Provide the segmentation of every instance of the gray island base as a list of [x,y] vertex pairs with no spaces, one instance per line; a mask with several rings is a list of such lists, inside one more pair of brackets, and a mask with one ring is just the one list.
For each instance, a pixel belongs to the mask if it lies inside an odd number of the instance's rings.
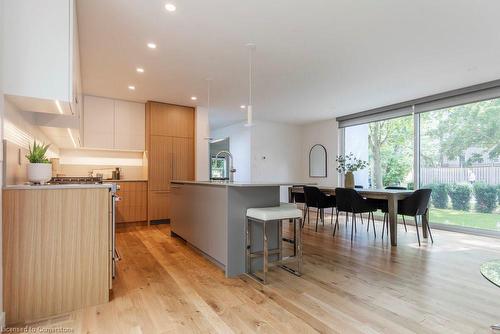
[[[225,272],[226,277],[233,277],[245,273],[246,214],[247,209],[253,207],[271,207],[280,205],[280,186],[290,185],[290,183],[283,184],[279,183],[268,184],[264,183],[229,183],[202,181],[171,181],[171,232],[184,240],[222,268]],[[257,224],[252,224],[252,251],[259,251],[263,249],[262,234],[262,227]],[[270,250],[278,247],[278,224],[268,224],[267,230]],[[252,267],[258,269],[262,266],[260,258],[252,262]]]

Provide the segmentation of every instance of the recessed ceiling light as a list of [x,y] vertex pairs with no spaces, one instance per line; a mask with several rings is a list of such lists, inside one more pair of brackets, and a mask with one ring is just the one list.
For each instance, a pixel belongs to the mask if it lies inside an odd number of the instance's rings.
[[247,107],[245,105],[241,105],[240,107],[241,109],[245,109]]
[[151,42],[147,44],[148,48],[152,49],[156,49],[157,45],[155,43],[151,43]]
[[136,71],[139,73],[144,73],[144,69],[139,67],[135,69],[137,70]]
[[133,91],[133,89],[134,91],[136,87],[132,85],[130,85],[129,84],[128,89]]
[[170,12],[174,12],[176,10],[176,6],[174,4],[168,3],[165,5],[165,9]]
[[197,97],[195,96],[191,96],[191,100],[196,101],[197,99]]

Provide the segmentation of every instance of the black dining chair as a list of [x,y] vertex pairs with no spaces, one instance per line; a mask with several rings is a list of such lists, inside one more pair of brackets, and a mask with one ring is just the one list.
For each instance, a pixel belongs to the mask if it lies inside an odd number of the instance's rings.
[[335,192],[337,204],[337,215],[335,225],[334,224],[333,236],[335,236],[336,231],[339,227],[338,218],[339,212],[352,213],[351,226],[351,241],[352,243],[354,233],[356,229],[356,214],[368,213],[368,227],[369,225],[369,219],[371,215],[372,220],[372,224],[375,237],[376,237],[376,233],[373,214],[377,209],[371,202],[361,196],[355,189],[341,188],[336,188]]
[[[383,222],[382,237],[383,239],[384,233],[385,232],[388,236],[388,226],[389,222],[388,211],[388,202],[385,200],[374,199],[370,199],[369,201],[384,213]],[[384,188],[387,190],[407,190],[407,188],[399,186],[388,186]],[[405,230],[407,233],[407,226],[406,224],[404,215],[402,215],[402,218]],[[386,230],[386,226],[387,224],[387,228]]]
[[[427,214],[432,189],[417,189],[413,194],[406,198],[398,201],[398,214],[409,216],[413,216],[415,220],[415,224],[416,228],[419,246],[421,245],[419,233],[418,228],[417,216],[421,217]],[[431,230],[429,224],[426,224],[432,242],[433,244],[433,239]]]
[[[333,211],[336,206],[336,197],[327,195],[323,193],[320,189],[316,187],[304,186],[304,191],[306,208],[303,223],[304,225],[305,218],[307,214],[308,224],[310,220],[310,208],[317,208],[316,223],[316,233],[318,228],[318,221],[320,214],[324,217],[324,209],[327,208],[331,208],[332,210],[331,222],[333,223]],[[323,225],[324,223],[324,218],[323,219]]]

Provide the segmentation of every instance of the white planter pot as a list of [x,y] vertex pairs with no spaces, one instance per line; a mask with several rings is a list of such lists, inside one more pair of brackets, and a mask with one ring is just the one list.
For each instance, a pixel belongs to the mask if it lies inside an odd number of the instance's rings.
[[52,175],[52,165],[49,163],[29,163],[27,167],[27,171],[28,181],[34,183],[45,183],[51,179]]

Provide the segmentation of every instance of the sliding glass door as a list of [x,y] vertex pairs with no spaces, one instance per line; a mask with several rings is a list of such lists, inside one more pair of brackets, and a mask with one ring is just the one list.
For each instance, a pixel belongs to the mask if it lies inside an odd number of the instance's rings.
[[369,162],[369,168],[355,173],[355,180],[356,184],[365,188],[383,188],[389,186],[399,186],[411,189],[413,188],[413,153],[414,149],[413,130],[413,116],[406,116],[387,120],[372,122],[345,128],[345,154],[353,153],[358,158],[365,160]]
[[437,110],[433,110],[390,119],[382,119],[356,125],[344,127],[344,154],[353,153],[356,157],[370,162],[366,170],[355,172],[355,184],[367,188],[384,188],[388,186],[399,186],[413,190],[415,182],[421,188],[432,188],[430,217],[431,223],[435,223],[494,231],[500,231],[500,99],[491,99]]
[[500,231],[500,213],[498,194],[500,190],[500,99],[495,99],[427,112],[420,114],[420,187],[433,188],[432,197],[432,208],[430,212],[431,222],[475,228]]

